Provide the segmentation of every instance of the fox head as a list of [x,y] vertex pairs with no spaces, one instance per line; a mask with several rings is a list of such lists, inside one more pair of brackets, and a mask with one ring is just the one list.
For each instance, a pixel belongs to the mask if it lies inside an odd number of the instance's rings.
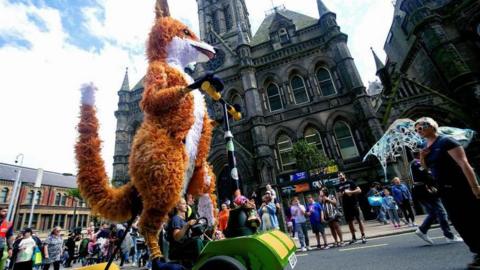
[[198,63],[205,62],[211,59],[215,56],[215,51],[213,47],[206,43],[200,41],[198,37],[185,25],[179,21],[171,17],[169,12],[167,0],[157,0],[156,7],[156,18],[155,23],[151,30],[147,44],[147,56],[149,61],[159,61],[174,62],[184,68],[191,63]]

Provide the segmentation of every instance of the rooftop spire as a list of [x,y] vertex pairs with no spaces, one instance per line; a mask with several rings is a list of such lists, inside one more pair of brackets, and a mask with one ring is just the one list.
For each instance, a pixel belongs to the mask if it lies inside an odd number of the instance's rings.
[[317,0],[317,4],[319,13],[319,18],[320,18],[324,15],[328,13],[332,13],[331,12],[326,6],[323,2],[322,0]]
[[120,91],[128,91],[130,90],[129,83],[128,72],[128,68],[127,66],[124,78]]
[[371,46],[371,50],[373,54],[376,66],[377,74],[381,69],[385,68],[385,65],[384,64],[379,58]]

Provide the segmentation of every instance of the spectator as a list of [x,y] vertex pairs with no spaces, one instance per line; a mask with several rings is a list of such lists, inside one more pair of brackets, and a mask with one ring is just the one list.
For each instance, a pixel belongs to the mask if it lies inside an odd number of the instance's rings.
[[474,255],[474,259],[472,263],[467,266],[471,269],[480,269],[480,235],[477,230],[480,226],[480,221],[471,216],[480,213],[480,186],[478,182],[474,171],[469,162],[462,146],[454,139],[437,133],[438,125],[433,119],[426,117],[418,119],[415,123],[415,128],[418,134],[427,140],[427,146],[420,152],[421,163],[424,168],[431,170],[434,179],[438,187],[442,201],[455,228],[468,246]]
[[275,190],[272,188],[270,184],[267,184],[266,187],[266,191],[270,192],[271,196],[273,202],[276,203],[277,197]]
[[117,238],[119,242],[121,240],[125,233],[125,237],[120,245],[120,253],[121,259],[120,266],[123,266],[125,262],[126,264],[130,263],[129,261],[129,257],[130,251],[132,247],[132,238],[130,234],[130,232],[126,231],[126,227],[125,226],[121,224],[117,224]]
[[344,246],[342,232],[340,227],[339,220],[341,215],[336,206],[337,202],[334,195],[328,193],[328,189],[324,188],[320,190],[319,199],[322,203],[324,215],[324,219],[328,224],[335,242],[335,246]]
[[295,220],[295,230],[298,234],[299,241],[301,246],[301,251],[306,251],[311,249],[309,245],[309,240],[306,221],[305,214],[306,210],[304,206],[305,205],[299,204],[299,200],[296,196],[292,198],[290,211],[291,211],[292,218]]
[[13,256],[12,255],[13,229],[13,227],[11,223],[6,219],[7,213],[7,209],[2,207],[0,207],[0,270],[3,270],[5,267],[5,263],[7,259],[8,258],[4,256],[4,251],[7,251],[9,257]]
[[414,182],[413,193],[413,197],[421,203],[427,213],[427,216],[415,232],[418,236],[429,244],[433,244],[433,240],[427,235],[427,233],[435,219],[438,221],[445,237],[447,243],[462,242],[463,240],[452,233],[448,220],[447,214],[439,197],[438,191],[435,187],[429,171],[422,167],[419,157],[419,152],[414,152],[414,159],[410,164],[411,174]]
[[320,202],[316,202],[310,194],[307,197],[308,204],[306,206],[307,212],[306,210],[306,215],[309,217],[312,230],[316,237],[317,243],[317,248],[322,248],[320,241],[320,235],[321,233],[324,243],[323,249],[327,249],[329,248],[326,237],[325,233],[325,229],[323,223],[324,219],[322,206]]
[[415,219],[412,207],[412,203],[413,199],[409,189],[405,184],[401,183],[400,178],[396,177],[392,181],[392,193],[395,200],[402,212],[409,226],[413,227],[416,226]]
[[69,234],[69,236],[66,241],[65,246],[68,253],[68,257],[65,263],[65,267],[67,268],[72,266],[72,262],[75,258],[75,243],[78,239],[79,241],[79,235],[72,232],[72,233]]
[[32,237],[32,231],[30,228],[27,228],[23,231],[23,235],[21,240],[18,245],[18,252],[14,266],[14,269],[29,270],[33,269],[33,265],[32,258],[36,244],[33,238]]
[[57,226],[53,228],[50,234],[45,241],[43,245],[44,255],[45,259],[44,263],[43,270],[48,270],[53,263],[54,270],[59,270],[60,268],[62,252],[63,252],[63,240],[60,234],[61,228]]
[[355,233],[354,220],[357,220],[361,234],[361,240],[364,245],[367,241],[365,235],[364,229],[364,225],[360,217],[359,203],[357,198],[358,194],[361,194],[361,189],[352,180],[347,180],[345,175],[343,172],[339,172],[338,175],[340,182],[338,189],[339,195],[341,199],[345,218],[349,226],[350,231],[352,235],[352,239],[350,242],[351,245],[357,241]]
[[227,227],[229,215],[229,211],[230,211],[225,203],[224,202],[221,206],[221,210],[218,215],[219,224],[218,229],[223,232]]
[[381,189],[380,183],[376,182],[373,182],[370,189],[367,194],[368,200],[373,212],[375,213],[377,221],[384,224],[388,224],[385,214],[385,210],[382,206],[382,197],[383,195]]
[[133,248],[132,253],[133,251],[132,257],[133,265],[135,268],[138,264],[138,260],[140,255],[140,252],[138,248],[138,243],[137,243],[140,236],[138,230],[138,223],[139,219],[137,217],[137,219],[132,225],[131,233],[132,241],[132,246]]
[[276,214],[276,207],[273,201],[270,191],[267,190],[264,196],[263,197],[263,201],[261,205],[258,210],[258,214],[261,218],[261,231],[265,231],[273,229],[278,229],[279,227],[278,220]]
[[395,229],[396,228],[401,228],[400,221],[397,210],[397,204],[395,200],[391,194],[388,188],[384,188],[384,192],[383,190],[384,195],[382,205],[386,210]]

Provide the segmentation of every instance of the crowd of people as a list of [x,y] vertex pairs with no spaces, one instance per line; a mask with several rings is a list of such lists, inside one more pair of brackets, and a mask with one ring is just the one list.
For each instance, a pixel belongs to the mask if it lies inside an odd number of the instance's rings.
[[119,240],[126,232],[125,239],[121,245],[120,251],[115,258],[120,261],[120,265],[131,262],[135,265],[143,266],[147,264],[149,255],[146,247],[142,241],[138,241],[139,237],[138,231],[135,225],[127,232],[124,224],[113,224],[103,223],[100,227],[96,227],[92,222],[88,228],[83,233],[80,228],[70,231],[66,237],[62,228],[55,226],[44,240],[40,239],[29,227],[22,230],[15,236],[11,225],[6,219],[7,209],[0,209],[0,254],[2,254],[0,265],[1,270],[9,269],[20,270],[42,269],[47,270],[52,266],[54,270],[58,270],[62,266],[66,268],[72,267],[74,264],[83,266],[107,261],[110,256],[113,252]]

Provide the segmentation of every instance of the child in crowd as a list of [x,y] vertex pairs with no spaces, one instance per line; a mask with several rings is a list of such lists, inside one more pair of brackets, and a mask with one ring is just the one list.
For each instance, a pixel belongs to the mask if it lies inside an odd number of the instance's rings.
[[384,195],[382,203],[382,205],[386,211],[387,211],[391,221],[394,226],[394,228],[401,228],[400,221],[397,210],[398,208],[397,204],[395,200],[391,194],[389,189],[388,188],[384,188]]

